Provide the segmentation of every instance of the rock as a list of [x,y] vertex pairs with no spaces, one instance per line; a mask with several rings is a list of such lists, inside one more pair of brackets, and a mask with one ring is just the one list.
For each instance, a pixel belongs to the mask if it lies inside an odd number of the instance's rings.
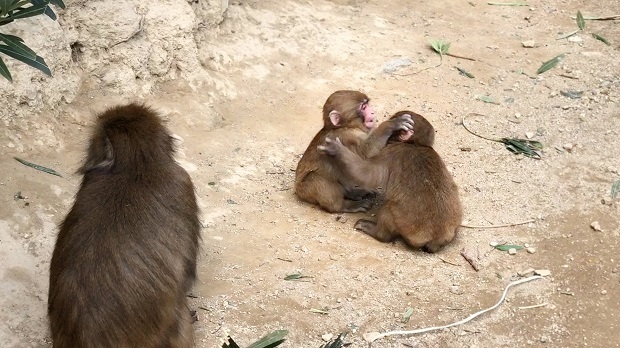
[[533,272],[537,275],[545,277],[549,276],[551,273],[551,271],[542,269],[538,270],[536,270]]
[[606,290],[602,290],[601,293],[602,295],[606,295],[607,293],[607,291]]
[[570,143],[566,143],[562,145],[562,148],[568,152],[572,152],[573,148],[574,148],[574,144]]
[[602,204],[605,205],[612,206],[613,204],[613,200],[610,198],[602,198],[601,201]]
[[576,35],[572,35],[574,36],[570,36],[568,39],[569,42],[578,43],[582,42],[583,40],[580,36]]
[[534,48],[536,44],[534,40],[527,40],[522,42],[522,46],[526,48]]
[[495,241],[492,241],[488,244],[492,247],[497,247],[495,246],[499,245],[499,243]]
[[408,58],[397,58],[399,59],[394,59],[389,61],[384,64],[383,68],[383,72],[387,73],[391,73],[396,71],[401,68],[404,67],[410,66],[413,62]]
[[376,332],[369,332],[371,333],[366,333],[363,335],[363,339],[368,342],[372,342],[379,338],[381,335],[380,333]]
[[536,271],[532,268],[528,268],[528,269],[521,271],[517,273],[519,276],[523,276],[522,277],[532,273]]
[[344,224],[345,223],[349,220],[344,216],[342,215],[337,215],[335,219],[335,220],[340,222]]
[[322,340],[326,342],[330,341],[333,337],[333,334],[328,334],[330,333],[326,334],[325,334],[321,336]]
[[592,222],[590,226],[594,231],[601,232],[602,230],[600,225],[598,221],[593,221],[595,222]]
[[508,253],[511,255],[515,255],[517,252],[516,248],[510,248],[509,250],[508,248]]
[[525,249],[527,250],[526,251],[531,254],[534,254],[536,251],[537,250],[533,247],[529,247]]
[[534,137],[534,133],[532,132],[526,132],[525,135],[527,139],[532,139]]

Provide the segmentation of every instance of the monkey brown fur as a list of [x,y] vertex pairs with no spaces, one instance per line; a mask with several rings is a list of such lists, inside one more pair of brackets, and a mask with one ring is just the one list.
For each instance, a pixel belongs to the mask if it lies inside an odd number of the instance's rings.
[[369,158],[375,155],[385,146],[389,137],[395,132],[401,130],[409,130],[413,127],[410,117],[406,115],[402,115],[389,121],[384,122],[375,128],[375,117],[367,96],[361,92],[348,90],[340,90],[331,94],[323,106],[323,127],[313,138],[298,164],[296,171],[295,186],[295,192],[302,201],[317,205],[330,213],[345,212],[356,212],[367,211],[370,206],[370,202],[361,198],[369,192],[355,187],[351,180],[341,171],[332,158],[322,156],[317,151],[317,146],[323,143],[326,138],[339,138],[345,146],[363,158]]
[[51,262],[48,307],[52,340],[55,348],[74,348],[193,347],[193,335],[186,297],[196,278],[196,263],[200,239],[198,211],[193,184],[187,172],[174,161],[173,139],[155,112],[143,106],[131,104],[109,109],[99,116],[90,143],[85,163],[79,170],[83,179],[72,208],[61,224]]
[[371,159],[365,160],[342,145],[340,140],[326,139],[325,145],[319,146],[319,151],[340,161],[344,172],[364,189],[384,191],[384,203],[379,209],[375,221],[363,219],[356,222],[355,228],[383,242],[389,242],[400,235],[411,247],[422,248],[429,252],[436,252],[455,238],[458,228],[462,221],[462,209],[456,184],[441,158],[432,147],[434,140],[434,128],[424,117],[409,111],[402,111],[395,114],[393,118],[405,114],[411,115],[414,122],[413,133],[404,131],[391,137],[387,146]]

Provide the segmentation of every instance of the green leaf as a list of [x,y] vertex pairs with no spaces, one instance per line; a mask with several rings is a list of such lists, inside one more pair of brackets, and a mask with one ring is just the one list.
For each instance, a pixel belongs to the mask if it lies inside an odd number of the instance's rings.
[[49,2],[63,9],[65,9],[65,5],[63,1],[61,0],[50,0]]
[[593,37],[609,46],[611,45],[608,40],[600,35],[599,34],[593,33]]
[[[48,5],[44,13],[46,15],[50,18],[55,21],[57,18],[56,14],[54,12],[51,8]],[[47,3],[52,1],[46,0],[28,0],[34,5]]]
[[410,318],[414,311],[412,307],[408,307],[402,317],[401,322],[403,323],[407,323],[410,319]]
[[13,0],[0,0],[0,16],[5,16],[8,12],[10,9]]
[[507,251],[512,248],[519,250],[523,249],[523,247],[519,245],[504,244],[502,245],[498,245],[494,247],[496,249],[502,251]]
[[446,54],[449,50],[450,46],[449,42],[444,41],[444,39],[438,40],[431,39],[432,40],[429,40],[431,46],[435,51],[441,55],[442,55]]
[[297,280],[305,278],[314,278],[311,276],[305,276],[300,273],[296,273],[288,275],[283,279],[286,280]]
[[498,141],[504,144],[507,149],[514,154],[522,154],[528,157],[536,159],[541,159],[542,155],[541,151],[543,147],[542,143],[532,140],[513,138],[502,138],[498,140]]
[[0,75],[1,75],[11,82],[13,82],[11,74],[1,57],[0,58]]
[[611,198],[615,200],[620,192],[620,179],[614,183],[611,188]]
[[285,341],[284,337],[288,334],[288,330],[277,330],[272,333],[265,336],[258,341],[250,345],[248,348],[270,348],[275,347],[281,344]]
[[36,55],[35,52],[24,44],[22,39],[16,36],[5,34],[0,34],[0,41],[3,41],[5,43],[18,54],[22,55],[32,60],[36,59]]
[[494,99],[489,96],[481,95],[477,96],[476,95],[476,99],[480,100],[486,103],[497,104],[495,105],[500,105],[500,103],[496,102]]
[[8,18],[12,19],[16,19],[32,17],[35,16],[45,13],[45,11],[48,6],[48,4],[37,4],[39,5],[34,5],[29,7],[20,9],[15,12],[8,17]]
[[35,164],[19,158],[17,157],[13,157],[14,159],[23,164],[27,166],[46,173],[57,176],[62,177],[59,173],[52,169]]
[[26,5],[30,3],[30,0],[13,0],[11,5],[9,9],[9,12],[17,9],[22,6]]
[[461,68],[457,66],[456,68],[460,73],[461,74],[467,77],[471,78],[475,78],[474,75],[468,72],[464,69]]
[[536,75],[541,74],[553,68],[554,67],[564,58],[565,54],[561,54],[543,63],[539,69],[537,70]]
[[52,77],[51,71],[42,57],[38,56],[34,60],[20,54],[11,49],[9,46],[4,45],[0,45],[0,53],[3,53],[13,58],[23,62],[41,71],[47,75]]
[[222,346],[222,348],[240,348],[240,347],[229,335],[226,340]]
[[576,21],[578,26],[580,30],[584,30],[585,26],[585,21],[583,16],[581,12],[579,11],[578,10],[576,17]]
[[584,92],[582,91],[576,91],[569,90],[565,91],[560,91],[561,95],[562,95],[571,99],[578,99],[582,97]]

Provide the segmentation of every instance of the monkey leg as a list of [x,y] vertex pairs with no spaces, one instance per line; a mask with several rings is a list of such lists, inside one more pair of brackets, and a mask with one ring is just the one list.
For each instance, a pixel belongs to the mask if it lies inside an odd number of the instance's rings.
[[325,177],[319,175],[315,173],[310,173],[302,182],[297,185],[296,190],[297,195],[303,200],[310,203],[316,204],[328,212],[332,213],[349,212],[366,212],[371,206],[373,202],[366,200],[354,200],[345,198],[345,188],[337,182]]
[[392,241],[396,236],[388,229],[386,225],[379,220],[376,222],[364,219],[360,219],[355,223],[354,228],[361,231],[370,236],[371,236],[381,242],[387,243]]

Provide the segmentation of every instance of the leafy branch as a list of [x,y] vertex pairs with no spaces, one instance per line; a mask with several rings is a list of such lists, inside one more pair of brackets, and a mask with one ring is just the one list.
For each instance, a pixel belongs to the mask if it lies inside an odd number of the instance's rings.
[[[44,14],[53,20],[58,19],[53,11],[50,7],[50,3],[64,9],[65,5],[62,0],[0,0],[0,26],[6,25],[16,20]],[[0,52],[14,59],[18,60],[39,70],[51,77],[51,72],[44,59],[38,55],[24,43],[23,39],[17,36],[0,33]],[[11,74],[1,56],[0,59],[0,74],[5,78],[11,82],[13,81]]]
[[522,154],[528,157],[536,159],[541,159],[543,146],[540,142],[532,140],[523,139],[515,138],[498,138],[500,139],[486,137],[478,134],[472,131],[467,127],[466,122],[467,117],[474,115],[485,116],[477,113],[469,113],[462,118],[462,124],[466,131],[473,135],[483,139],[504,144],[507,149],[514,154]]

